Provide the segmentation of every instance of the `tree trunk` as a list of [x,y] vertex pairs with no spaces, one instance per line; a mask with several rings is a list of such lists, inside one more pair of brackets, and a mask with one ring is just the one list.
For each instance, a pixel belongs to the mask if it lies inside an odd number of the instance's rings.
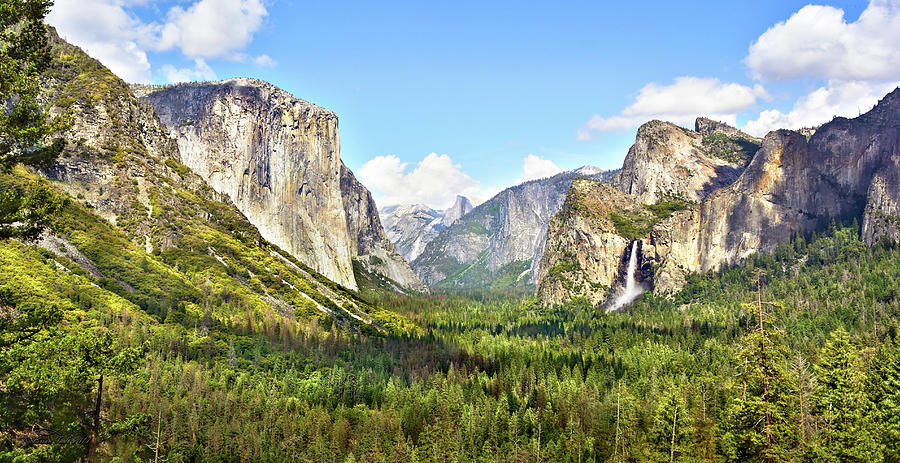
[[98,445],[99,435],[101,402],[102,398],[103,376],[101,375],[98,380],[98,388],[95,403],[95,407],[93,411],[93,423],[91,433],[91,438],[88,451],[87,462],[91,463],[95,462],[96,454],[96,450]]
[[674,448],[676,432],[677,414],[678,408],[676,404],[674,411],[673,422],[673,428],[671,441],[670,452],[670,463],[674,463]]

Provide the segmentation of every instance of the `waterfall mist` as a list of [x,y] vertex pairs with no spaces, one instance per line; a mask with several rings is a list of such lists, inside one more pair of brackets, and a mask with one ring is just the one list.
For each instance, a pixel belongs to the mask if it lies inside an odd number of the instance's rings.
[[637,249],[638,241],[631,242],[631,248],[624,289],[620,289],[620,293],[607,308],[607,312],[619,310],[630,303],[645,290],[636,280],[637,262]]

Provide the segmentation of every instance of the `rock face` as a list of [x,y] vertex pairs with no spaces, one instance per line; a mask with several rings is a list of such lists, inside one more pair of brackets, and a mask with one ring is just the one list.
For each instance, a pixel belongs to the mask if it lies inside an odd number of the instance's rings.
[[[721,266],[738,263],[752,253],[771,251],[778,243],[787,242],[798,234],[822,229],[833,220],[862,217],[862,237],[870,244],[880,239],[900,240],[900,88],[885,96],[870,112],[853,119],[837,118],[819,128],[809,137],[798,132],[778,130],[767,135],[752,160],[733,183],[708,193],[700,202],[661,221],[642,237],[642,265],[656,267],[653,284],[656,293],[668,293],[684,286],[686,273],[715,270]],[[599,258],[605,258],[601,252],[593,251]]]
[[441,220],[441,225],[444,227],[448,227],[465,215],[472,211],[474,207],[470,200],[463,196],[457,195],[454,205],[445,211]]
[[382,220],[385,225],[387,234],[397,250],[409,263],[415,260],[423,251],[426,245],[437,236],[441,230],[449,226],[473,209],[473,205],[469,199],[463,196],[457,195],[454,205],[450,208],[444,211],[435,210],[423,204],[401,205],[387,207],[381,211]]
[[352,267],[350,245],[340,188],[341,166],[337,116],[331,112],[301,100],[269,84],[254,79],[232,79],[223,82],[181,84],[149,92],[143,98],[153,106],[178,143],[182,162],[206,180],[215,190],[228,196],[266,238],[330,279],[352,289],[357,289]]
[[697,118],[695,131],[690,131],[670,123],[655,120],[644,124],[639,128],[634,145],[629,150],[620,173],[613,182],[622,191],[636,197],[645,204],[651,204],[666,198],[676,198],[697,202],[712,192],[735,181],[749,159],[759,146],[759,140],[747,135],[728,125],[704,118]]
[[397,286],[396,290],[411,289],[427,293],[427,288],[414,273],[407,262],[395,251],[382,226],[376,206],[371,194],[355,177],[349,169],[342,164],[341,169],[341,192],[346,213],[346,220],[350,241],[350,250],[356,261],[368,272],[386,277]]
[[653,215],[631,196],[619,191],[611,185],[582,178],[573,181],[561,210],[553,216],[549,223],[547,238],[538,276],[537,293],[545,304],[560,304],[568,302],[577,297],[582,297],[595,306],[604,304],[614,286],[622,283],[629,255],[629,238],[624,237],[613,219],[626,216],[633,220],[653,221]]
[[442,223],[443,213],[422,204],[390,206],[381,211],[381,216],[387,235],[397,251],[410,263],[422,253],[427,243],[434,239],[443,227]]
[[[372,307],[344,288],[340,288],[267,241],[230,200],[182,163],[179,147],[150,104],[135,97],[128,85],[78,48],[60,39],[51,28],[50,41],[51,62],[41,79],[42,95],[54,112],[69,111],[74,126],[65,135],[67,144],[57,163],[44,172],[52,181],[52,188],[72,201],[60,214],[61,226],[42,236],[37,244],[57,254],[67,256],[90,275],[144,310],[162,320],[179,322],[193,310],[209,311],[223,319],[244,313],[275,317],[288,324],[299,318],[325,317],[352,331],[376,329],[387,334],[388,330],[370,315]],[[203,304],[205,291],[226,293],[228,302],[221,306]],[[343,230],[348,228],[341,203],[339,210]],[[225,301],[225,295],[213,296],[212,301]],[[369,235],[361,226],[357,238]]]
[[[412,262],[413,269],[426,284],[446,287],[463,288],[526,286],[536,281],[537,265],[541,257],[550,216],[561,208],[566,192],[574,179],[585,175],[577,171],[568,171],[549,178],[531,181],[508,188],[474,209],[450,226],[442,230],[438,236],[427,244],[421,255]],[[614,174],[593,169],[590,178],[610,180]]]

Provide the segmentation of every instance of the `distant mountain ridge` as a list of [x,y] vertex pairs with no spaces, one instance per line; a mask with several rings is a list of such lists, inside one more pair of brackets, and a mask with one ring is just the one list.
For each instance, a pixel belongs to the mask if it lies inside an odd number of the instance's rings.
[[458,194],[453,206],[444,211],[435,210],[423,204],[397,205],[384,208],[380,213],[387,234],[396,249],[408,262],[412,262],[421,254],[428,242],[434,239],[442,229],[451,225],[461,217],[471,211],[474,207],[469,199]]
[[490,287],[499,288],[531,286],[536,279],[537,266],[543,251],[543,245],[550,216],[561,207],[568,187],[575,178],[587,177],[611,182],[617,171],[607,172],[592,166],[586,166],[576,170],[564,172],[548,178],[533,180],[507,188],[478,206],[445,229],[427,244],[422,253],[410,264],[422,281],[431,286],[468,289]]

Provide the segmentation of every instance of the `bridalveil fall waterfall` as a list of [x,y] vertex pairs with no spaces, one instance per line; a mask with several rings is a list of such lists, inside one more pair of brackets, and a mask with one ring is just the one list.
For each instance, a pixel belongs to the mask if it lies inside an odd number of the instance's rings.
[[617,310],[629,304],[639,295],[643,292],[643,288],[638,284],[635,277],[635,273],[637,269],[637,249],[638,241],[636,240],[631,243],[631,249],[624,289],[620,295],[614,300],[607,310],[608,312]]

